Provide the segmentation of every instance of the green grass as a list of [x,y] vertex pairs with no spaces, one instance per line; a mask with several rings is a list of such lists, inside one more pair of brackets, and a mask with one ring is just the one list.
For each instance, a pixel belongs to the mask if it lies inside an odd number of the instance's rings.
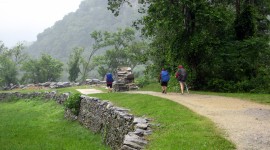
[[[93,134],[75,122],[66,121],[63,117],[63,108],[51,101],[45,102],[38,100],[34,101],[22,100],[14,102],[0,102],[0,149],[76,149],[101,149],[106,149],[102,144],[99,136]],[[117,93],[104,93],[102,94],[92,94],[89,96],[95,96],[104,100],[108,100],[112,102],[117,106],[131,109],[131,113],[137,116],[145,116],[152,119],[153,127],[153,134],[148,136],[149,142],[147,149],[152,150],[172,150],[179,149],[214,150],[218,149],[220,150],[235,149],[235,146],[229,141],[224,138],[222,131],[218,131],[213,123],[208,119],[193,113],[193,112],[179,104],[166,99],[161,98],[148,95]],[[223,96],[240,98],[266,104],[270,104],[270,94],[231,93],[220,93],[208,92],[190,91],[191,94],[202,94]],[[67,93],[65,92],[78,93],[76,89],[89,88],[95,88],[106,92],[107,90],[102,87],[79,86],[73,87],[57,89],[57,93]],[[159,83],[152,83],[139,90],[161,92],[161,87]],[[167,92],[176,92],[179,90],[169,86]],[[26,92],[33,92],[30,89]],[[50,113],[46,115],[49,110]]]
[[[266,94],[250,93],[223,93],[211,92],[199,91],[195,91],[189,90],[190,93],[193,94],[211,95],[221,96],[237,98],[245,100],[247,100],[259,103],[266,104],[270,105],[270,94]],[[160,84],[156,83],[152,83],[146,86],[139,90],[146,91],[152,91],[161,92],[161,88]],[[168,88],[168,92],[173,92],[177,91],[178,93],[179,88],[177,89],[174,88],[169,85]]]
[[77,93],[79,92],[75,89],[86,89],[91,87],[88,85],[83,85],[81,86],[75,86],[63,88],[51,89],[50,88],[46,89],[37,89],[39,88],[31,89],[32,88],[28,89],[27,88],[25,89],[16,89],[5,91],[0,91],[0,93],[9,93],[13,92],[11,93],[16,92],[25,93],[40,92],[52,91],[56,91],[58,93],[66,93],[70,92],[73,93]]
[[[140,88],[140,91],[151,91],[160,92],[162,91],[162,87],[161,87],[160,83],[156,82],[155,83],[151,83],[147,85],[142,88]],[[169,82],[167,89],[167,92],[180,92],[179,85],[177,84],[175,85],[174,81],[173,83]]]
[[198,115],[194,113],[185,107],[179,104],[169,100],[161,98],[148,95],[138,94],[110,93],[104,93],[102,94],[91,94],[91,96],[94,96],[104,100],[109,100],[114,103],[114,105],[130,109],[132,114],[134,114],[137,116],[145,116],[148,118],[152,119],[152,123],[156,125],[153,128],[153,134],[147,137],[150,141],[149,146],[148,144],[147,149],[152,150],[174,150],[183,149],[192,150],[190,149],[199,150],[224,150],[235,149],[235,146],[230,142],[224,138],[222,132],[217,130],[214,124],[208,119],[204,117]]
[[0,89],[0,93],[15,93],[13,92],[27,93],[39,92],[54,91],[53,89],[14,89],[12,90],[3,90],[1,91]]
[[95,150],[110,149],[103,145],[102,142],[101,136],[92,133],[87,129],[81,126],[78,122],[74,122],[68,121],[64,118],[64,112],[63,107],[59,105],[54,101],[44,101],[36,99],[34,100],[21,100],[10,102],[0,102],[0,150],[49,150],[60,149],[71,150],[78,149],[82,150],[91,149]]
[[84,85],[82,86],[76,86],[64,88],[58,88],[56,89],[57,93],[69,93],[67,92],[74,93],[80,93],[75,89],[86,89],[91,87],[88,85]]
[[191,92],[195,94],[209,95],[213,95],[229,97],[237,98],[245,100],[247,100],[259,103],[266,104],[270,105],[270,94],[266,94],[250,93],[222,93],[210,92],[196,91]]

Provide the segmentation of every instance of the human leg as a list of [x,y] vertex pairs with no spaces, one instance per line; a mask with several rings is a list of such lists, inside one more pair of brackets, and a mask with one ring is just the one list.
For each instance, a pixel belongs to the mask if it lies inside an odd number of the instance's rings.
[[165,87],[163,85],[162,87],[162,93],[166,92],[165,91]]
[[167,91],[168,82],[165,82],[164,85],[164,92],[166,95]]
[[162,93],[166,93],[166,90],[167,82],[161,82],[162,89]]
[[108,92],[112,92],[112,84],[109,83],[107,84]]
[[189,93],[188,87],[185,81],[184,83],[187,93]]
[[180,81],[179,84],[180,82],[180,86],[181,94],[185,93],[184,92],[184,83]]

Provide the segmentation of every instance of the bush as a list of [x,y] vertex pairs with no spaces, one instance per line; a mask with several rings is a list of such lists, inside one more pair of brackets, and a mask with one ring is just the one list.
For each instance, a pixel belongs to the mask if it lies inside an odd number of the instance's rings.
[[180,87],[179,82],[176,78],[171,75],[170,81],[168,83],[168,91],[173,92],[180,92]]
[[150,84],[149,78],[147,76],[143,76],[143,77],[136,78],[135,83],[137,85],[141,88],[149,84]]
[[76,93],[76,94],[69,96],[69,98],[65,101],[64,106],[69,109],[70,109],[73,114],[77,116],[78,116],[80,108],[81,96],[81,94],[80,93]]
[[235,89],[237,89],[237,85],[232,81],[228,81],[221,79],[211,79],[213,80],[209,80],[208,85],[207,83],[206,89],[209,90],[216,92],[234,92],[239,91]]

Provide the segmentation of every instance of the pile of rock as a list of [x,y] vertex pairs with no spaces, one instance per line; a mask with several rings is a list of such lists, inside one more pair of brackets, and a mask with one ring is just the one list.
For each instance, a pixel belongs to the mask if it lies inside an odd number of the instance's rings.
[[113,87],[115,91],[126,91],[138,89],[138,87],[134,82],[134,73],[133,75],[132,71],[130,67],[119,67],[121,68],[117,68],[116,78],[116,82],[114,83]]

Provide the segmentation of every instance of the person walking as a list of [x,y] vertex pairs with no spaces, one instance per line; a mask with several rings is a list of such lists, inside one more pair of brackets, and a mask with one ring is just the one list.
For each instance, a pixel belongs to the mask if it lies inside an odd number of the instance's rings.
[[178,66],[178,71],[177,71],[175,76],[179,82],[180,86],[181,94],[184,94],[184,86],[186,86],[187,91],[188,91],[187,87],[185,82],[186,82],[187,77],[187,73],[183,66],[181,65]]
[[112,85],[114,80],[113,77],[112,73],[107,73],[105,77],[106,82],[108,90],[108,92],[112,92]]
[[167,93],[167,89],[168,83],[170,79],[170,76],[168,71],[164,68],[162,68],[162,70],[160,74],[160,78],[159,78],[161,85],[162,89],[162,93],[166,94]]

